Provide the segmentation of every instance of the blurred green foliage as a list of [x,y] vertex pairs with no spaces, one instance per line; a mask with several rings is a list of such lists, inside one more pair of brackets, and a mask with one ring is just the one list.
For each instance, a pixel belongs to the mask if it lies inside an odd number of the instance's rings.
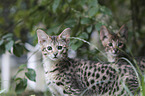
[[[35,70],[30,68],[26,68],[26,66],[28,65],[24,64],[20,66],[19,65],[19,70],[18,71],[13,78],[13,79],[16,83],[15,93],[16,92],[18,94],[20,94],[25,91],[26,87],[27,87],[27,83],[28,79],[32,81],[36,82],[36,74]],[[24,72],[25,74],[24,78],[17,77],[17,76],[20,72],[24,71],[26,72]]]
[[[5,50],[10,50],[12,46],[13,48],[13,52],[16,56],[20,56],[25,53],[22,51],[25,49],[23,44],[26,42],[30,43],[34,45],[37,44],[37,40],[36,31],[37,28],[44,28],[45,31],[50,35],[57,35],[65,28],[69,27],[73,30],[71,36],[75,37],[79,37],[88,41],[90,41],[92,31],[95,30],[99,31],[102,24],[103,25],[108,23],[101,21],[107,16],[111,18],[112,14],[110,10],[104,6],[100,5],[97,0],[45,0],[41,0],[35,1],[37,0],[14,0],[10,1],[6,0],[0,6],[1,11],[0,11],[2,14],[0,18],[3,20],[0,25],[5,26],[0,28],[1,33],[0,35],[3,39],[3,36],[12,33],[13,35],[12,41],[8,41],[4,42],[2,38],[0,44],[1,44],[0,48],[4,50],[0,53],[4,53]],[[71,47],[72,45],[72,49],[77,50],[78,48],[89,49],[89,46],[87,46],[81,41],[76,40],[72,40]],[[85,54],[87,53],[87,49],[84,53]],[[2,25],[5,24],[6,21],[7,25]],[[82,55],[84,54],[80,54],[80,56]],[[10,2],[15,1],[12,3]],[[6,3],[9,2],[8,4]],[[8,7],[5,6],[7,5]]]

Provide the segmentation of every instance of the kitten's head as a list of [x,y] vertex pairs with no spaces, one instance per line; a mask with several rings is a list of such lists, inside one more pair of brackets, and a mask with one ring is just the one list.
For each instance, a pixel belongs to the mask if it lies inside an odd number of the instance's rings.
[[100,38],[104,47],[105,47],[105,51],[109,54],[113,56],[117,56],[121,54],[124,47],[127,39],[127,31],[128,33],[127,28],[125,25],[123,25],[118,32],[118,33],[115,34],[114,32],[114,34],[110,33],[106,27],[104,26],[101,27],[100,34]]
[[56,36],[48,36],[43,30],[39,29],[37,30],[38,42],[41,46],[42,54],[48,57],[52,60],[55,61],[60,60],[66,57],[67,55],[67,49],[68,47],[70,34],[71,30],[70,28],[66,28],[60,35]]

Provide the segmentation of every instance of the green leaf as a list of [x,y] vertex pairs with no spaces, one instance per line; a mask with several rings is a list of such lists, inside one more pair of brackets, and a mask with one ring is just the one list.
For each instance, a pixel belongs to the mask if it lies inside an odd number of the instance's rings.
[[142,95],[143,96],[145,96],[145,76],[142,76],[141,83],[142,89],[142,93],[141,91]]
[[105,7],[106,6],[102,6],[101,8],[100,6],[100,11],[107,15],[111,16],[112,14],[111,10],[110,9]]
[[82,35],[81,33],[79,37],[83,39],[88,39],[88,34],[85,32],[82,33]]
[[25,79],[18,78],[16,81],[20,80],[18,81],[20,82],[16,85],[15,92],[18,94],[20,94],[25,91],[25,90],[27,86],[27,79],[23,78]]
[[87,32],[90,33],[91,33],[93,26],[92,25],[88,27],[87,28]]
[[23,46],[19,44],[15,44],[13,47],[13,52],[16,56],[20,57],[23,53],[24,47]]
[[28,68],[28,72],[25,73],[26,77],[30,80],[35,82],[36,80],[36,75],[35,70],[34,70],[30,68]]
[[12,37],[14,35],[11,33],[9,33],[5,35],[2,37],[4,39]]
[[54,13],[55,11],[56,13],[56,9],[57,9],[60,2],[60,0],[54,0],[52,7]]
[[95,25],[95,29],[98,31],[100,31],[100,29],[103,24],[100,22]]
[[19,80],[21,81],[23,79],[19,77],[15,79],[15,82]]
[[91,22],[89,18],[82,18],[81,20],[81,24],[89,24]]
[[91,18],[92,17],[97,13],[99,8],[95,7],[91,7],[93,8],[90,8],[88,12],[88,16]]
[[83,42],[81,41],[76,41],[76,42],[71,44],[71,48],[74,50],[77,50],[81,45],[82,47]]
[[72,0],[68,0],[69,3],[73,1]]
[[27,65],[25,64],[23,64],[19,66],[19,69],[23,69],[27,67]]
[[28,66],[25,64],[23,64],[19,66],[19,70],[17,72],[13,77],[13,79],[15,79],[17,75],[18,74],[26,68]]
[[90,7],[94,7],[98,5],[98,0],[88,0],[88,6]]
[[18,72],[11,78],[15,79],[18,74],[25,69],[19,69]]
[[0,90],[0,94],[4,93],[6,90],[7,89],[2,89],[4,90]]
[[0,47],[0,54],[4,53],[5,51],[5,45],[3,43]]
[[77,23],[75,19],[70,19],[66,21],[65,22],[65,26],[70,27],[74,27],[76,23]]
[[3,38],[1,41],[0,39],[0,44],[1,46],[4,42]]
[[52,35],[53,34],[54,36],[54,32],[56,35],[58,33],[60,29],[60,25],[55,25],[57,26],[52,27],[47,30],[48,35]]
[[12,41],[8,42],[5,46],[6,50],[10,51],[14,44],[14,41]]

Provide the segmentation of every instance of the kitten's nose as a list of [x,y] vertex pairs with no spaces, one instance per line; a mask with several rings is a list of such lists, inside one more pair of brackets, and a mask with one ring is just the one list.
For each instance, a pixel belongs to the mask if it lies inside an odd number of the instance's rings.
[[114,49],[115,53],[116,55],[118,51],[118,49]]
[[54,53],[54,57],[56,57],[58,53]]

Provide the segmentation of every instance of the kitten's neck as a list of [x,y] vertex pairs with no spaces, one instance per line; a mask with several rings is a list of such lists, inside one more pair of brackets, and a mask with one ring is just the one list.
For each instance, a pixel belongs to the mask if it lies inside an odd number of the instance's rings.
[[114,62],[118,59],[117,56],[114,56],[108,53],[107,54],[107,58],[109,62]]
[[56,65],[59,65],[60,62],[63,62],[68,60],[69,58],[66,57],[60,60],[54,61],[49,58],[44,56],[43,59],[44,57],[43,63],[44,61],[44,68],[45,72],[48,71],[48,72],[54,70],[52,69],[56,68]]
[[54,61],[49,58],[44,56],[43,59],[45,60],[43,60],[45,73],[47,71],[51,71],[55,65],[56,65],[59,61],[60,60]]

